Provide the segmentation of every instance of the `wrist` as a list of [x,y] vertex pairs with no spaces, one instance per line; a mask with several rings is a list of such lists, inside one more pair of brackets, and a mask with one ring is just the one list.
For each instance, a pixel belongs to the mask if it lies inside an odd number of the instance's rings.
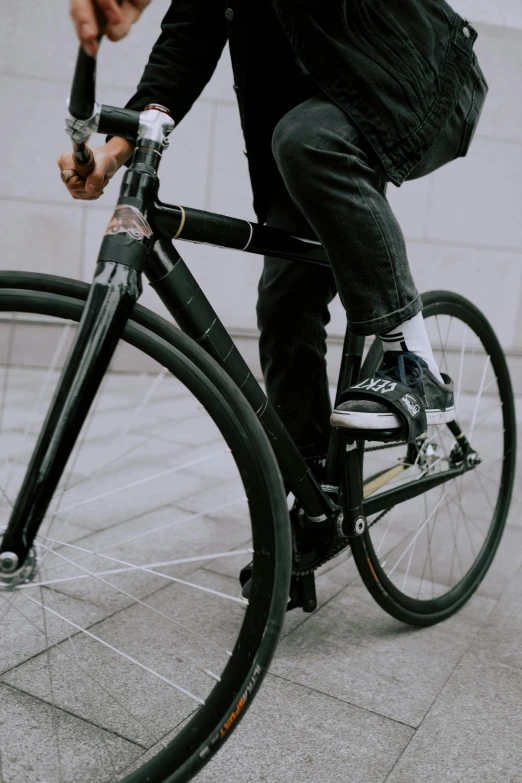
[[121,137],[113,136],[104,146],[105,151],[113,157],[117,164],[118,168],[125,164],[132,156],[134,152],[135,145],[130,141]]

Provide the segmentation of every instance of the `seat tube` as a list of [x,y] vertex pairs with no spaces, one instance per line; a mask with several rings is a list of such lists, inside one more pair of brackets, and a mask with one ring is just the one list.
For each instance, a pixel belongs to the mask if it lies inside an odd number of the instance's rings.
[[[358,382],[364,347],[365,337],[354,335],[347,329],[345,334],[340,369],[335,397],[335,404],[337,404],[341,394],[348,387]],[[338,488],[341,480],[341,474],[343,441],[338,428],[331,428],[328,449],[326,483],[331,486]]]

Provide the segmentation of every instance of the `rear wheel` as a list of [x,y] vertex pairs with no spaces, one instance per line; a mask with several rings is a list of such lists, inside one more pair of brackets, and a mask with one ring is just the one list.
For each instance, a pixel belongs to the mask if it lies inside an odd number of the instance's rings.
[[[482,461],[471,470],[413,499],[387,509],[369,518],[367,531],[352,543],[354,559],[364,582],[377,602],[394,617],[411,624],[429,625],[447,618],[464,604],[478,587],[488,570],[500,541],[509,509],[515,473],[516,449],[516,420],[512,387],[504,353],[488,321],[477,308],[461,296],[446,292],[431,292],[423,297],[425,321],[439,367],[454,380],[457,422]],[[430,426],[426,436],[412,448],[404,445],[365,443],[364,460],[365,495],[373,497],[392,488],[458,465],[462,455],[457,441],[448,426]],[[383,353],[377,340],[369,352],[363,372],[365,377],[374,374]],[[380,486],[383,475],[387,481]]]
[[[275,458],[261,425],[245,399],[221,368],[185,335],[141,307],[136,308],[74,450],[38,536],[27,570],[12,577],[0,577],[0,693],[6,718],[0,726],[2,778],[6,783],[24,783],[32,780],[145,783],[189,781],[223,743],[250,705],[272,658],[285,615],[290,575],[290,538],[286,498]],[[47,276],[0,273],[0,529],[5,527],[82,311],[88,286]],[[241,600],[236,577],[242,565],[251,558],[254,562],[250,601]]]

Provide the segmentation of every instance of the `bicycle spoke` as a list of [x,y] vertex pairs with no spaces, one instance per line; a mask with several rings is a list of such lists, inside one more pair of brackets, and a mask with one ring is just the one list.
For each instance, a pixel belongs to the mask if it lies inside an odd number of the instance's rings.
[[478,393],[469,431],[468,437],[470,441],[472,437],[478,411],[485,382],[486,375],[490,364],[490,359],[489,354],[486,358],[483,369]]
[[439,502],[435,508],[430,514],[423,524],[417,530],[412,540],[392,569],[388,573],[388,577],[391,576],[407,553],[409,552],[412,546],[414,546],[417,539],[421,532],[422,532],[433,516],[436,513],[445,497],[448,495],[446,491],[442,496]]
[[[80,678],[84,692],[88,702],[90,703],[94,715],[96,711],[96,705],[91,697],[91,693],[87,685],[84,671],[80,665],[75,647],[68,628],[67,629],[67,635],[72,654],[73,654],[76,667],[80,674]],[[113,760],[104,731],[102,731],[101,736],[112,773],[113,782],[114,781],[118,782],[118,774],[114,764]],[[52,590],[52,592],[55,602],[56,609],[59,609],[58,597],[56,591]],[[127,714],[131,715],[131,713],[126,709]]]
[[26,592],[22,594],[26,599],[39,606],[42,606],[44,610],[50,613],[88,637],[99,643],[126,660],[150,674],[157,679],[161,681],[200,704],[205,705],[203,700],[186,689],[178,685],[149,667],[141,663],[136,659],[92,633],[66,617],[48,607],[43,605]]
[[[153,569],[186,563],[206,561],[241,555],[253,555],[254,549],[245,549],[211,554],[194,557],[144,564],[140,566],[132,565],[116,569],[112,569],[104,571],[90,572],[83,574],[38,582],[30,582],[20,586],[20,589],[28,589],[39,586],[48,586],[100,576],[117,575],[130,572],[141,569]],[[53,539],[47,539],[62,546],[71,546],[70,544]],[[94,555],[95,553],[89,551],[89,555]],[[71,563],[75,564],[79,561],[75,560]],[[50,550],[53,554],[56,550]]]
[[[143,729],[149,737],[150,741],[154,739],[147,724],[134,713],[120,700],[116,694],[105,686],[101,681],[88,671],[78,662],[76,654],[73,656],[67,653],[63,642],[54,642],[49,639],[49,646],[55,650],[62,656],[66,658],[72,663],[74,663],[81,672],[83,678],[89,678],[95,685],[106,693],[112,701],[116,704]],[[44,631],[36,625],[36,623],[28,617],[18,605],[12,605],[13,610],[22,617],[26,623],[35,629],[39,634],[44,635]],[[68,626],[66,626],[66,632],[68,640],[72,640]],[[53,589],[53,594],[56,600],[58,599],[58,594]],[[6,670],[4,674],[10,671]],[[57,612],[59,607],[57,605]]]
[[[140,571],[158,576],[169,581],[185,585],[204,592],[210,594],[244,605],[249,603],[246,599],[233,596],[184,580],[156,571],[150,568],[129,563],[119,559],[105,555],[98,555],[101,557],[128,567],[131,570]],[[71,565],[77,566],[89,576],[98,580],[104,583],[118,592],[129,597],[138,603],[144,603],[122,589],[117,587],[103,578],[98,576],[93,572],[78,564],[77,560],[71,560],[56,550],[53,550],[53,554]],[[143,604],[152,611],[161,615],[168,619],[168,616],[158,610],[154,609],[148,605]],[[84,548],[77,547],[68,545],[85,552]]]
[[[92,551],[86,550],[88,553],[78,558],[75,562],[78,562],[86,557],[93,555],[98,555],[115,547],[125,545],[161,533],[202,518],[233,507],[238,505],[247,503],[248,499],[244,496],[219,506],[214,506],[201,512],[195,514],[191,514],[182,518],[137,534],[122,540],[107,545],[99,549]],[[46,569],[49,571],[54,567]]]
[[460,411],[460,402],[462,386],[462,382],[465,358],[466,339],[468,328],[467,324],[464,324],[463,327],[462,344],[460,358],[457,381],[457,389],[455,401],[455,406],[457,413]]

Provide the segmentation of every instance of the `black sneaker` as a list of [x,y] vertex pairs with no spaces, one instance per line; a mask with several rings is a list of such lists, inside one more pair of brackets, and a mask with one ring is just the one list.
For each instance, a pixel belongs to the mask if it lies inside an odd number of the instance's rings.
[[449,423],[455,419],[454,394],[454,386],[450,377],[442,373],[443,384],[435,377],[424,360],[416,355],[408,352],[386,352],[380,369],[373,378],[364,380],[349,389],[345,395],[350,398],[338,404],[332,414],[330,420],[333,426],[357,430],[391,430],[404,427],[405,419],[413,420],[425,413],[426,425]]

